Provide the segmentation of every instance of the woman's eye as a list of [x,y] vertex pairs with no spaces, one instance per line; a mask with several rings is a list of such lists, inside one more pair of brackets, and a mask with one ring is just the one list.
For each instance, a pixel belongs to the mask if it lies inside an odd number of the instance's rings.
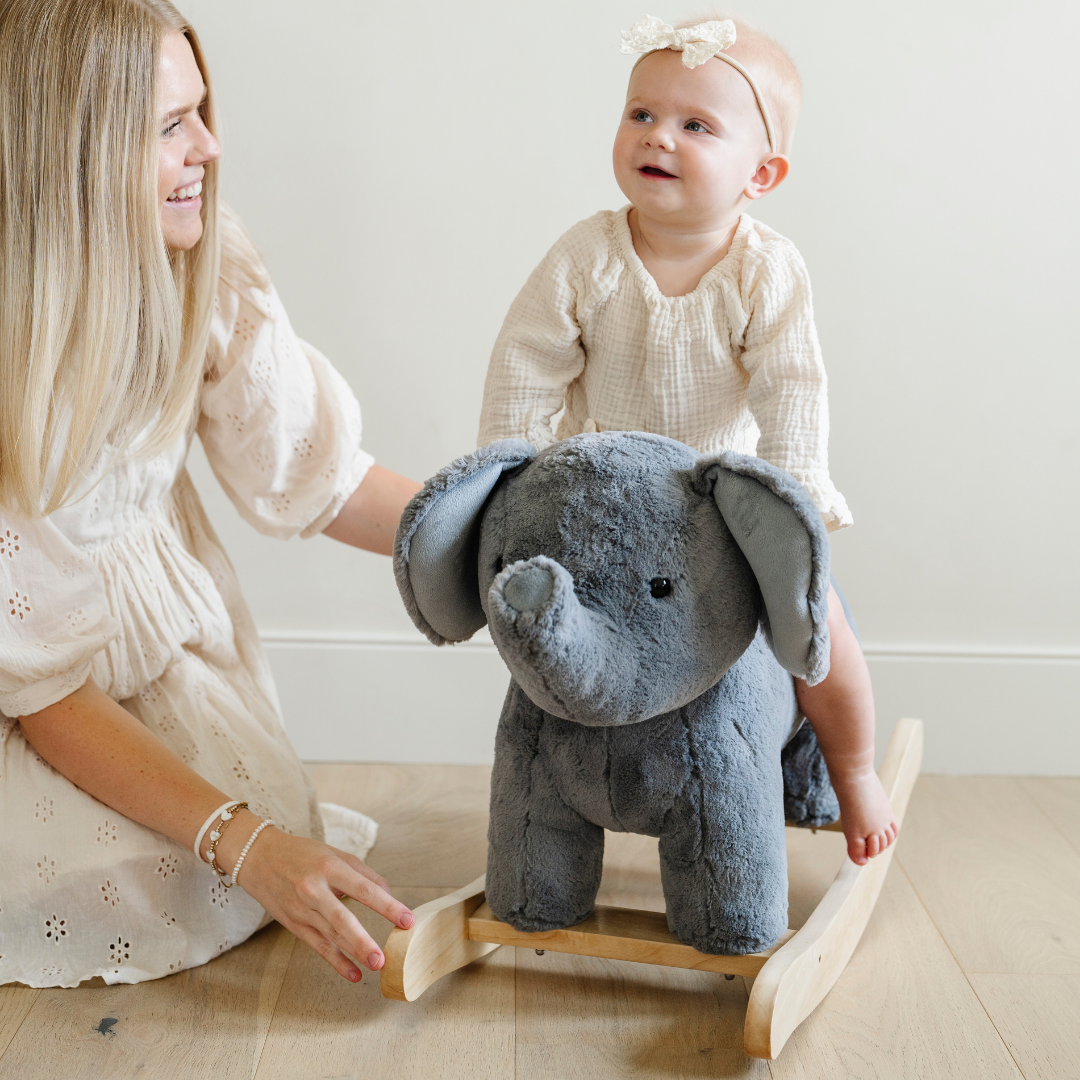
[[165,128],[162,133],[162,137],[167,137],[180,127],[181,121],[177,119]]
[[650,590],[653,598],[660,599],[668,596],[672,590],[672,584],[669,578],[658,577],[650,580]]

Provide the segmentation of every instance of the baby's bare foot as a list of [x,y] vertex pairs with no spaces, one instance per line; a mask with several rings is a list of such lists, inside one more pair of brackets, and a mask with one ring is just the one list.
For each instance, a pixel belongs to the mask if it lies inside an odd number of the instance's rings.
[[867,772],[835,781],[833,786],[840,806],[843,829],[847,842],[848,856],[858,865],[864,865],[872,858],[885,851],[895,840],[899,831],[889,799],[876,773],[869,769]]

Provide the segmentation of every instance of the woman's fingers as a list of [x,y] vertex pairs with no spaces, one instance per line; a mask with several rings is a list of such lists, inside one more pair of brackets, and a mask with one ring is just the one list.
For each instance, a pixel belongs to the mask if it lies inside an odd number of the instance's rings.
[[333,889],[340,889],[353,899],[372,909],[395,925],[404,929],[410,929],[415,924],[415,917],[408,907],[398,901],[383,888],[347,864],[345,864],[327,878]]
[[362,973],[355,963],[322,934],[311,926],[296,925],[287,927],[300,939],[315,951],[341,975],[352,982],[360,982]]
[[333,849],[354,870],[366,877],[381,889],[388,890],[390,885],[383,877],[373,870],[369,866],[356,856],[350,853]]
[[314,928],[341,951],[374,971],[382,966],[384,959],[382,951],[352,912],[339,901],[335,900],[311,914],[311,921]]

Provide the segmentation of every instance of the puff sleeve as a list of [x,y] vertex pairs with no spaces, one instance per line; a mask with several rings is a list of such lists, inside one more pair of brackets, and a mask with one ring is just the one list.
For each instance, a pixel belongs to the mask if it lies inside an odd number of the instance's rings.
[[0,511],[0,662],[0,712],[9,717],[25,716],[52,705],[82,686],[90,674],[92,658],[120,633],[120,624],[109,612],[102,576],[90,558],[83,555],[48,518],[26,521]]
[[508,438],[525,439],[540,450],[556,441],[551,420],[564,406],[568,386],[584,370],[585,354],[576,313],[582,289],[572,241],[578,227],[559,240],[531,275],[511,306],[495,344],[486,376],[477,445]]
[[832,483],[828,467],[829,420],[826,376],[815,326],[809,276],[799,251],[787,239],[777,236],[760,249],[744,277],[742,303],[749,316],[745,329],[741,362],[749,377],[746,401],[760,431],[756,455],[792,474],[808,491],[821,512],[829,532],[851,525],[852,517],[843,496]]
[[201,397],[198,432],[215,475],[243,518],[264,534],[285,539],[297,534],[306,537],[320,532],[335,518],[374,462],[361,447],[361,412],[350,387],[322,354],[296,336],[274,287],[237,289],[221,282],[210,335],[207,372]]

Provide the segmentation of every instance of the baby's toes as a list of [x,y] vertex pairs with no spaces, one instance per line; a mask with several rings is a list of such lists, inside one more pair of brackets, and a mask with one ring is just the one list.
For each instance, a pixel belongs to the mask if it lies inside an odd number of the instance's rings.
[[864,865],[867,861],[867,848],[866,839],[862,837],[853,837],[848,839],[848,854],[850,859],[857,865]]
[[879,835],[875,833],[867,837],[866,842],[866,853],[869,859],[877,856],[881,849],[881,839]]

